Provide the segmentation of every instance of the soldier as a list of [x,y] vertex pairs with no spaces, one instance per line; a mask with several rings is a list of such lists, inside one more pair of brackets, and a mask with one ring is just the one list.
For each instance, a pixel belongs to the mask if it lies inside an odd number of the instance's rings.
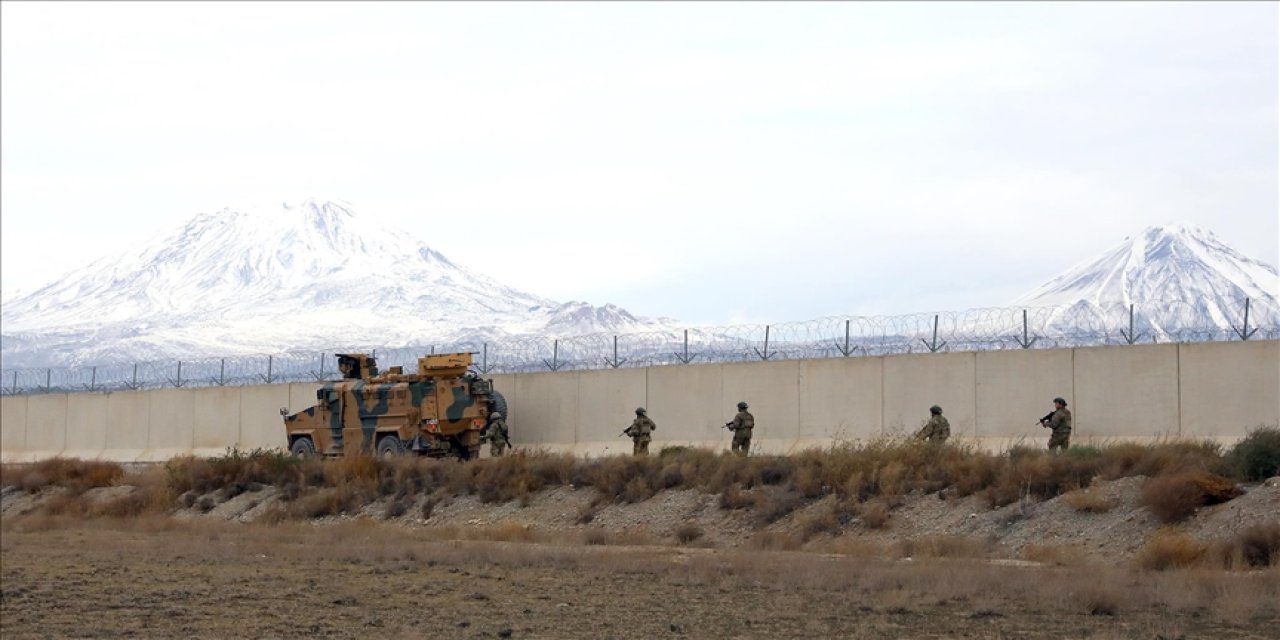
[[647,415],[646,409],[642,407],[635,410],[636,416],[632,423],[623,433],[633,439],[633,456],[647,456],[649,444],[651,440],[651,433],[656,429],[656,425]]
[[495,411],[490,414],[489,419],[489,423],[486,427],[485,434],[490,443],[490,456],[495,458],[503,455],[506,447],[510,445],[508,430],[504,419],[501,413]]
[[915,435],[916,438],[930,442],[944,443],[950,435],[949,421],[942,415],[942,408],[936,404],[930,408],[931,417],[928,421]]
[[1063,398],[1059,397],[1054,399],[1055,410],[1041,419],[1041,426],[1053,429],[1047,448],[1052,452],[1056,449],[1067,450],[1072,429],[1072,414],[1067,408],[1067,403]]
[[734,432],[731,448],[732,452],[741,456],[747,456],[754,426],[754,417],[747,410],[748,404],[744,401],[737,404],[738,412],[732,421],[728,422],[725,426]]

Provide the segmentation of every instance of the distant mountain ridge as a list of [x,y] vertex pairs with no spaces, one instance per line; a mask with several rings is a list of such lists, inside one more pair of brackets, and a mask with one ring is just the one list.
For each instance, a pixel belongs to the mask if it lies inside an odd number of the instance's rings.
[[[640,318],[617,306],[555,301],[514,289],[456,263],[421,241],[356,214],[349,203],[312,201],[262,209],[230,208],[195,216],[185,224],[146,243],[67,274],[29,294],[5,302],[0,312],[0,345],[6,370],[356,348],[387,348],[479,341],[500,342],[529,336],[565,338],[589,335],[679,331],[683,326],[673,320]],[[1254,324],[1280,325],[1280,277],[1274,267],[1240,254],[1201,226],[1176,224],[1151,227],[1011,302],[1013,308],[1048,308],[1038,330],[1059,334],[1113,332],[1126,327],[1125,306],[1135,303],[1134,331],[1149,339],[1179,339],[1188,330],[1228,333],[1241,325],[1243,300],[1251,300]],[[975,336],[1001,336],[1012,331],[1005,321],[957,328]],[[692,329],[689,337],[702,344],[724,338],[717,329]]]
[[131,250],[93,262],[3,306],[2,315],[5,367],[70,365],[95,361],[270,353],[286,350],[368,344],[382,345],[440,343],[471,336],[492,337],[532,333],[568,335],[606,331],[639,331],[667,326],[671,321],[641,319],[614,305],[598,307],[581,302],[561,303],[515,289],[452,262],[441,253],[405,233],[359,216],[348,203],[309,200],[277,209],[231,209],[199,214],[177,229]]
[[1014,307],[1057,307],[1058,323],[1087,321],[1092,316],[1100,323],[1122,305],[1136,304],[1142,314],[1141,328],[1148,329],[1157,337],[1182,330],[1218,329],[1228,330],[1241,325],[1245,299],[1249,300],[1256,317],[1265,313],[1273,321],[1280,306],[1280,275],[1274,267],[1236,251],[1204,227],[1183,223],[1149,227],[1103,253],[1100,257],[1083,262],[1009,303]]

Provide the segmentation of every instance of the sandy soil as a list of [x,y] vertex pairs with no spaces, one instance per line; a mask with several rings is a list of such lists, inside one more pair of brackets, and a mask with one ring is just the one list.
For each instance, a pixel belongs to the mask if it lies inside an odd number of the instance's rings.
[[1099,567],[996,566],[978,561],[892,562],[805,552],[433,541],[430,531],[368,521],[324,526],[312,524],[252,525],[207,522],[183,523],[173,519],[80,521],[33,518],[7,522],[0,550],[0,635],[6,638],[226,638],[231,637],[554,638],[1274,638],[1280,614],[1272,602],[1280,593],[1280,571],[1224,576],[1119,573],[1100,576],[1118,587],[1099,590]]

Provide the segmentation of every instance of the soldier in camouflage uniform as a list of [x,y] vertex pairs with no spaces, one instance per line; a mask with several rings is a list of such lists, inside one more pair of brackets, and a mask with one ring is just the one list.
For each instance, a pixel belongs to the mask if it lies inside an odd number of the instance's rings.
[[648,417],[645,408],[636,408],[636,417],[632,423],[623,433],[633,439],[633,455],[640,456],[647,456],[649,444],[651,440],[651,434],[656,428],[656,424]]
[[747,410],[748,406],[746,402],[739,402],[737,406],[738,412],[732,421],[726,423],[726,427],[734,432],[731,448],[732,452],[745,457],[748,453],[754,426],[754,417]]
[[931,417],[927,423],[915,434],[915,437],[928,442],[941,444],[945,442],[950,434],[949,422],[942,414],[942,407],[935,405],[930,408]]
[[490,443],[490,457],[501,457],[509,443],[509,434],[507,426],[501,413],[495,411],[490,414],[489,419],[489,423],[486,428],[486,436]]
[[1062,397],[1054,399],[1055,410],[1040,421],[1043,427],[1052,428],[1052,434],[1047,448],[1052,452],[1056,449],[1067,450],[1072,429],[1072,414],[1067,408],[1067,402]]

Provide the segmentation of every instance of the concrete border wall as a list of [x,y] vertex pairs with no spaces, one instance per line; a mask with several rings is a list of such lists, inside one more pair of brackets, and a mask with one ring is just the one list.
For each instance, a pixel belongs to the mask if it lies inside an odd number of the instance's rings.
[[[972,352],[651,367],[647,368],[495,375],[495,386],[507,398],[512,441],[517,445],[586,454],[630,452],[630,441],[618,435],[643,405],[658,425],[653,447],[685,445],[727,448],[731,435],[721,427],[734,415],[737,401],[746,400],[757,420],[753,450],[778,453],[913,432],[927,419],[929,405],[941,404],[956,436],[994,449],[1019,442],[1040,446],[1048,437],[1034,422],[1050,410],[1053,396],[1066,397],[1075,416],[1073,442],[1148,441],[1178,436],[1231,443],[1259,425],[1280,425],[1280,340],[1261,341]],[[0,397],[0,461],[21,462],[61,456],[132,462],[162,460],[179,454],[214,455],[229,449],[284,448],[284,435],[278,408],[296,411],[313,405],[316,383],[119,392]]]

